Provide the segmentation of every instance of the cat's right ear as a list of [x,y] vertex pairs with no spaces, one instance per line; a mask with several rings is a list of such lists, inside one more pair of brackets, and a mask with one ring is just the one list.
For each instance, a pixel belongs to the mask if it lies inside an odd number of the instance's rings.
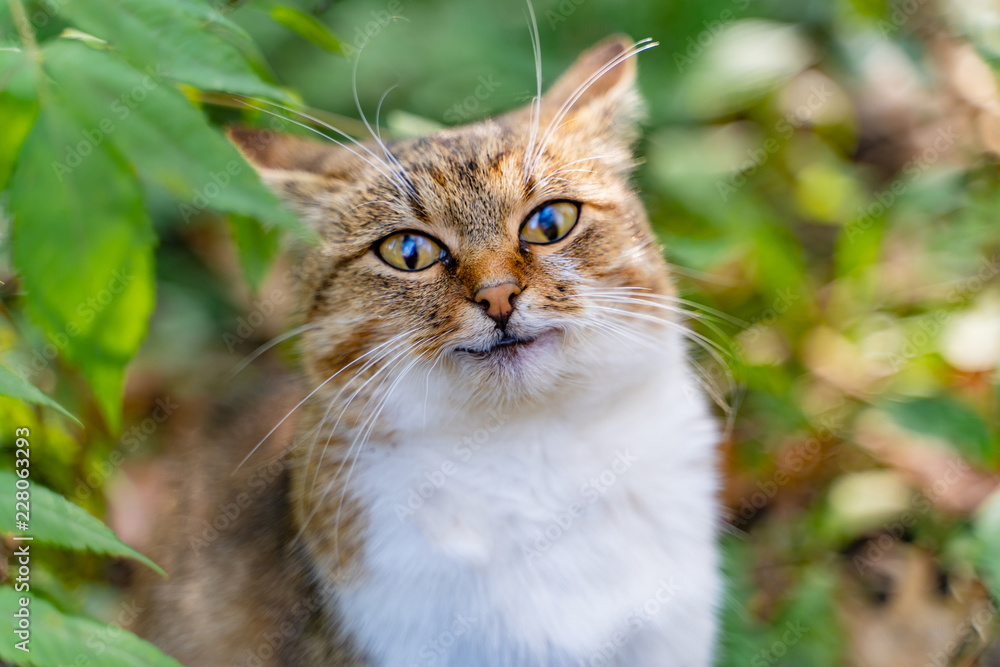
[[230,139],[249,162],[260,172],[273,171],[300,172],[322,176],[335,177],[343,170],[344,149],[334,144],[311,141],[295,136],[263,129],[232,126],[226,129]]
[[244,157],[255,169],[265,184],[289,204],[309,225],[317,221],[312,220],[318,210],[317,203],[340,189],[340,185],[350,180],[350,152],[336,144],[311,141],[295,136],[264,129],[232,126],[226,129],[230,139]]

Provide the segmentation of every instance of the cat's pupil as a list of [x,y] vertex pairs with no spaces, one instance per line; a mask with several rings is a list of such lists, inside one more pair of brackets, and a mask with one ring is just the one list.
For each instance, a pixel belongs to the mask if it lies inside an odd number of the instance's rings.
[[537,221],[538,228],[545,236],[550,241],[554,241],[560,234],[559,226],[556,212],[552,206],[547,206],[539,211]]
[[401,255],[407,267],[412,270],[417,267],[419,259],[419,253],[417,237],[410,235],[405,235],[401,244]]

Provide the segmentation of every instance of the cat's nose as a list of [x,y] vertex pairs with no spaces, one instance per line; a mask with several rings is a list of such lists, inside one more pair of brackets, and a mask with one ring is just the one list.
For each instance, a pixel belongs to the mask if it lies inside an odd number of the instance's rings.
[[474,301],[482,307],[488,316],[494,320],[500,328],[504,329],[513,311],[515,298],[523,290],[520,286],[512,282],[508,282],[479,289],[474,296]]

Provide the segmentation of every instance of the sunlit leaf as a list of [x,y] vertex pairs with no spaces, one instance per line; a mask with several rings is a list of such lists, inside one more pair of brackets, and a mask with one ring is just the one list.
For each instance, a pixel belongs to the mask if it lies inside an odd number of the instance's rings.
[[[155,241],[134,175],[106,142],[92,142],[86,133],[93,132],[93,126],[85,125],[63,110],[54,106],[44,109],[21,150],[12,183],[11,209],[14,217],[13,261],[23,280],[26,304],[52,344],[69,360],[83,369],[111,430],[120,428],[123,371],[144,337],[154,301],[152,248]],[[82,162],[68,159],[75,151]]]
[[276,4],[270,8],[270,16],[280,24],[327,51],[340,55],[346,55],[347,51],[343,42],[325,25],[315,17],[296,8],[285,5]]
[[248,281],[255,292],[259,291],[275,258],[281,250],[281,237],[276,228],[267,229],[255,220],[237,215],[230,215],[230,227],[236,246],[241,266]]
[[35,121],[37,114],[37,104],[33,101],[25,101],[6,93],[0,93],[0,116],[3,120],[3,130],[0,134],[0,191],[5,189],[12,171],[17,154],[24,140]]
[[138,560],[160,573],[165,574],[153,561],[120,540],[109,527],[80,507],[36,482],[30,482],[29,530],[25,531],[16,529],[14,508],[15,504],[16,482],[20,478],[10,470],[0,471],[0,502],[12,510],[0,513],[0,532],[32,536],[32,542],[51,544],[72,550],[86,550],[99,554],[132,558]]
[[[208,208],[255,217],[307,236],[307,230],[262,184],[250,166],[220,132],[207,125],[203,116],[169,83],[138,71],[106,52],[95,50],[81,44],[62,41],[46,49],[46,67],[55,80],[62,98],[95,143],[111,142],[142,176],[164,187],[179,199],[178,217],[187,222]],[[69,151],[78,143],[67,145],[66,161],[73,158]],[[91,167],[86,156],[80,155],[88,171]]]
[[51,399],[29,382],[5,367],[0,366],[0,394],[12,397],[51,408],[59,412],[82,425],[80,421],[61,406]]
[[[69,665],[100,665],[104,667],[181,667],[180,663],[164,654],[155,646],[117,625],[109,626],[91,619],[62,613],[42,598],[31,594],[29,605],[31,636],[25,652],[15,646],[21,640],[16,634],[19,618],[15,615],[21,608],[20,600],[27,597],[25,593],[19,592],[8,586],[0,586],[0,615],[5,639],[0,644],[0,658],[12,664],[30,667],[63,667]],[[128,623],[139,613],[134,603],[127,603],[121,608],[122,623]]]
[[290,100],[287,93],[261,79],[259,73],[237,46],[241,41],[246,48],[245,34],[206,3],[195,0],[115,0],[111,4],[104,0],[74,0],[60,5],[60,10],[86,31],[106,40],[140,68],[205,89]]

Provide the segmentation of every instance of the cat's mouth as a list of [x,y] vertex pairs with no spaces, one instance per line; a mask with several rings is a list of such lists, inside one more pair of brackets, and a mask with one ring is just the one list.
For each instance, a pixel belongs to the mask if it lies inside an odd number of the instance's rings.
[[483,359],[487,358],[497,353],[512,352],[516,352],[520,349],[529,346],[538,339],[535,337],[521,337],[505,335],[493,344],[483,348],[469,348],[467,347],[457,348],[457,351],[470,355],[474,358]]
[[512,358],[552,337],[555,333],[555,330],[545,332],[537,336],[521,336],[505,335],[486,347],[457,347],[455,351],[467,355],[475,359]]

